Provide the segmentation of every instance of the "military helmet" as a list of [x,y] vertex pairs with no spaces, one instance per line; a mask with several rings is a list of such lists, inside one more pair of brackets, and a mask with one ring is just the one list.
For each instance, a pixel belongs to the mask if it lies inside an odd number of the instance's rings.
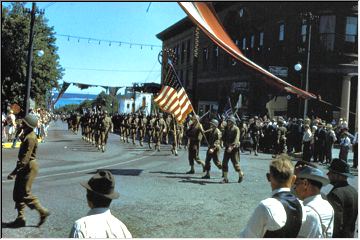
[[29,127],[32,128],[36,128],[38,124],[38,118],[33,114],[29,114],[27,115],[26,115],[24,119],[23,118],[23,122]]
[[218,127],[219,124],[218,120],[214,119],[213,118],[210,122],[210,124],[216,127]]
[[226,120],[232,122],[234,124],[236,124],[236,120],[234,116],[231,116]]

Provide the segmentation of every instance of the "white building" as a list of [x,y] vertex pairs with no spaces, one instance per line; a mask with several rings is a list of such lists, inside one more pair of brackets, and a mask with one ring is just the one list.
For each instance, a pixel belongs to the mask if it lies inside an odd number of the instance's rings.
[[126,87],[124,95],[120,94],[117,96],[119,103],[119,110],[118,108],[119,113],[123,113],[127,114],[129,113],[141,111],[147,115],[151,113],[152,103],[152,98],[153,94],[150,93],[134,92],[132,87]]

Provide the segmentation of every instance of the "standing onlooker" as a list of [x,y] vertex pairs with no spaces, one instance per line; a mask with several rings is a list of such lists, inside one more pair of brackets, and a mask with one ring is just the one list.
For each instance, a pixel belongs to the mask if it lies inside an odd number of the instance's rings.
[[18,213],[16,220],[5,225],[10,228],[25,227],[25,207],[27,206],[32,209],[36,209],[40,215],[40,220],[37,226],[41,226],[49,215],[49,211],[41,206],[40,202],[37,197],[32,194],[31,190],[32,184],[38,173],[39,168],[36,159],[36,153],[38,144],[34,129],[37,126],[38,120],[35,115],[29,114],[22,120],[23,136],[22,143],[20,145],[16,167],[13,172],[8,175],[8,179],[15,179],[13,194],[13,199],[15,202],[15,208],[17,209]]
[[313,137],[313,135],[308,124],[306,124],[305,123],[304,128],[305,129],[302,141],[303,143],[303,160],[307,162],[310,162],[312,154],[311,149],[311,144]]
[[358,133],[356,130],[352,144],[353,148],[353,164],[352,168],[357,168],[358,166]]
[[348,153],[351,147],[351,143],[350,139],[347,134],[347,128],[343,128],[345,129],[342,129],[340,140],[340,146],[339,159],[343,159],[346,163],[348,158]]
[[292,238],[296,237],[311,238],[317,238],[321,236],[321,224],[319,218],[311,208],[305,206],[291,193],[290,188],[297,177],[293,174],[294,168],[289,158],[281,155],[270,162],[270,172],[266,174],[268,180],[271,186],[272,192],[272,197],[266,199],[261,201],[250,218],[246,227],[240,234],[240,238],[261,238],[265,237],[278,238],[283,237]]
[[322,237],[327,238],[331,238],[333,233],[334,217],[334,212],[333,208],[328,201],[323,199],[320,193],[321,187],[328,184],[329,180],[320,169],[308,166],[305,166],[296,176],[295,186],[294,189],[298,197],[302,200],[304,205],[308,206],[314,210],[319,216],[321,222],[322,228]]
[[330,182],[334,187],[327,196],[328,200],[334,209],[335,215],[333,238],[354,238],[355,224],[357,219],[358,211],[358,193],[355,188],[348,184],[347,178],[351,176],[350,172],[350,168],[348,164],[343,160],[335,158],[330,165],[328,175]]
[[332,160],[332,157],[333,145],[336,141],[337,140],[336,135],[332,128],[333,128],[331,124],[327,124],[326,126],[325,143],[325,163],[329,163],[330,164]]
[[6,117],[5,113],[3,111],[2,113],[2,120],[1,124],[2,138],[2,143],[5,140],[7,140],[7,135],[6,130],[5,128],[7,124]]
[[101,170],[87,181],[80,184],[87,189],[86,197],[89,208],[91,209],[86,216],[77,220],[71,229],[70,238],[132,238],[131,234],[124,223],[111,214],[109,207],[113,199],[119,198],[119,193],[115,191],[115,179],[111,173],[111,172],[105,170]]
[[8,138],[8,142],[12,142],[13,138],[15,134],[17,125],[16,124],[16,116],[14,114],[13,110],[10,110],[8,116],[6,118],[7,123],[6,130],[6,134]]

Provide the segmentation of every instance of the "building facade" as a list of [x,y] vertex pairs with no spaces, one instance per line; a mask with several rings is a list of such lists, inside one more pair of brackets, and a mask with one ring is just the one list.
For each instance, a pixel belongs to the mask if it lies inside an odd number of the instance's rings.
[[134,91],[134,87],[127,87],[125,90],[124,94],[120,94],[117,96],[119,103],[119,107],[118,112],[121,113],[126,114],[133,113],[137,112],[137,113],[141,112],[147,115],[151,114],[152,106],[152,102],[153,94],[149,93],[140,92]]
[[[306,115],[313,117],[320,117],[329,121],[341,117],[348,119],[350,126],[354,127],[357,105],[357,88],[358,68],[357,63],[358,35],[357,30],[358,2],[213,2],[213,6],[226,31],[238,46],[244,55],[259,65],[293,85],[305,89],[319,96],[329,104],[309,99]],[[185,18],[156,35],[163,41],[163,49],[170,48],[176,52],[178,60],[175,65],[179,77],[192,101],[195,108],[200,112],[211,110],[222,113],[229,106],[229,98],[233,108],[241,95],[241,107],[238,112],[247,115],[262,115],[271,113],[275,115],[285,114],[289,117],[303,117],[305,101],[293,95],[275,89],[262,81],[263,76],[234,59],[215,44],[187,18]],[[301,64],[301,69],[295,70],[295,64]],[[273,111],[269,111],[265,106],[274,106]],[[281,105],[276,107],[276,102]]]

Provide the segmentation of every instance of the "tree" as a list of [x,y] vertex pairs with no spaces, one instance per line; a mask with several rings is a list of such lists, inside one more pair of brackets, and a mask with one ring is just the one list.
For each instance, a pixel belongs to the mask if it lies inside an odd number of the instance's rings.
[[[26,88],[26,72],[28,47],[29,43],[30,21],[30,14],[25,11],[25,3],[15,2],[8,7],[2,6],[2,19],[1,64],[2,102],[6,104],[16,103],[24,109],[24,100]],[[58,81],[63,77],[63,70],[59,63],[59,57],[57,53],[56,39],[54,36],[54,28],[47,25],[47,20],[41,15],[37,15],[35,20],[34,33],[34,50],[31,89],[30,97],[35,100],[37,106],[45,108],[49,91],[53,88],[58,88]],[[44,51],[44,55],[40,58],[36,53],[38,49]]]
[[102,108],[107,110],[109,114],[110,113],[114,113],[117,112],[118,106],[119,104],[117,99],[115,95],[114,97],[107,94],[103,91],[97,96],[97,97],[94,101],[93,105],[98,106],[102,106]]

